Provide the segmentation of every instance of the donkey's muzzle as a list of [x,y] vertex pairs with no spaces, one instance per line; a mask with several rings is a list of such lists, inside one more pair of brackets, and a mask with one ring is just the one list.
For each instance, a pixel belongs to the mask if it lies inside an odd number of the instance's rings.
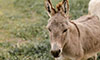
[[58,58],[60,54],[61,50],[60,49],[58,50],[51,50],[51,54],[52,54],[54,58]]

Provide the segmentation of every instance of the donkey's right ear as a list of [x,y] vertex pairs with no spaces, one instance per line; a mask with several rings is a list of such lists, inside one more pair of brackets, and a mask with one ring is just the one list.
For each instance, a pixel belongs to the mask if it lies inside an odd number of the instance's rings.
[[45,7],[48,13],[48,14],[50,17],[56,13],[56,11],[53,7],[50,0],[45,0]]

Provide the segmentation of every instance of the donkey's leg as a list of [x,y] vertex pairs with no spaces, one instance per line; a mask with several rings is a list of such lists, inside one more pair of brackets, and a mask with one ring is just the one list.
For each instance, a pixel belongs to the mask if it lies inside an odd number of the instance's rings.
[[95,54],[95,55],[87,59],[88,60],[97,60],[97,54]]
[[96,53],[93,57],[93,60],[97,60],[97,55]]
[[95,54],[94,59],[95,60],[97,60],[97,56],[98,58],[97,54]]

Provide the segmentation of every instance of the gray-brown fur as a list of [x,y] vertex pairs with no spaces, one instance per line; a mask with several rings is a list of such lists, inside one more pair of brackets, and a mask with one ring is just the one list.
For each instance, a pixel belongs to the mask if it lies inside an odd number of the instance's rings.
[[[50,18],[48,22],[47,28],[49,31],[50,38],[51,48],[51,53],[54,54],[57,52],[60,52],[58,56],[55,56],[55,59],[59,59],[60,58],[61,60],[65,59],[66,60],[68,58],[74,60],[80,60],[85,59],[85,60],[92,56],[96,56],[96,55],[100,50],[100,21],[98,17],[96,16],[90,15],[86,15],[79,18],[75,20],[70,20],[68,17],[68,15],[66,15],[66,12],[62,11],[64,10],[59,10],[58,12],[57,10],[55,14],[50,16]],[[67,1],[69,0],[62,0],[66,2]],[[49,3],[48,2],[47,0],[46,1],[45,3]],[[69,9],[66,9],[67,12],[68,12]],[[64,9],[64,7],[61,8]],[[62,5],[63,7],[63,4]],[[52,13],[52,10],[51,11]]]

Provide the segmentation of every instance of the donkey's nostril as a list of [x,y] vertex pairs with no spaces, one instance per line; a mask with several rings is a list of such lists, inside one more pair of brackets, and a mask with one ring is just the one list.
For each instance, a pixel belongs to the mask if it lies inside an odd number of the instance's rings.
[[55,51],[51,50],[51,54],[54,55],[52,56],[56,58],[59,57],[60,51],[61,53],[60,49],[58,50],[53,50]]
[[61,51],[59,48],[58,52],[60,53]]

